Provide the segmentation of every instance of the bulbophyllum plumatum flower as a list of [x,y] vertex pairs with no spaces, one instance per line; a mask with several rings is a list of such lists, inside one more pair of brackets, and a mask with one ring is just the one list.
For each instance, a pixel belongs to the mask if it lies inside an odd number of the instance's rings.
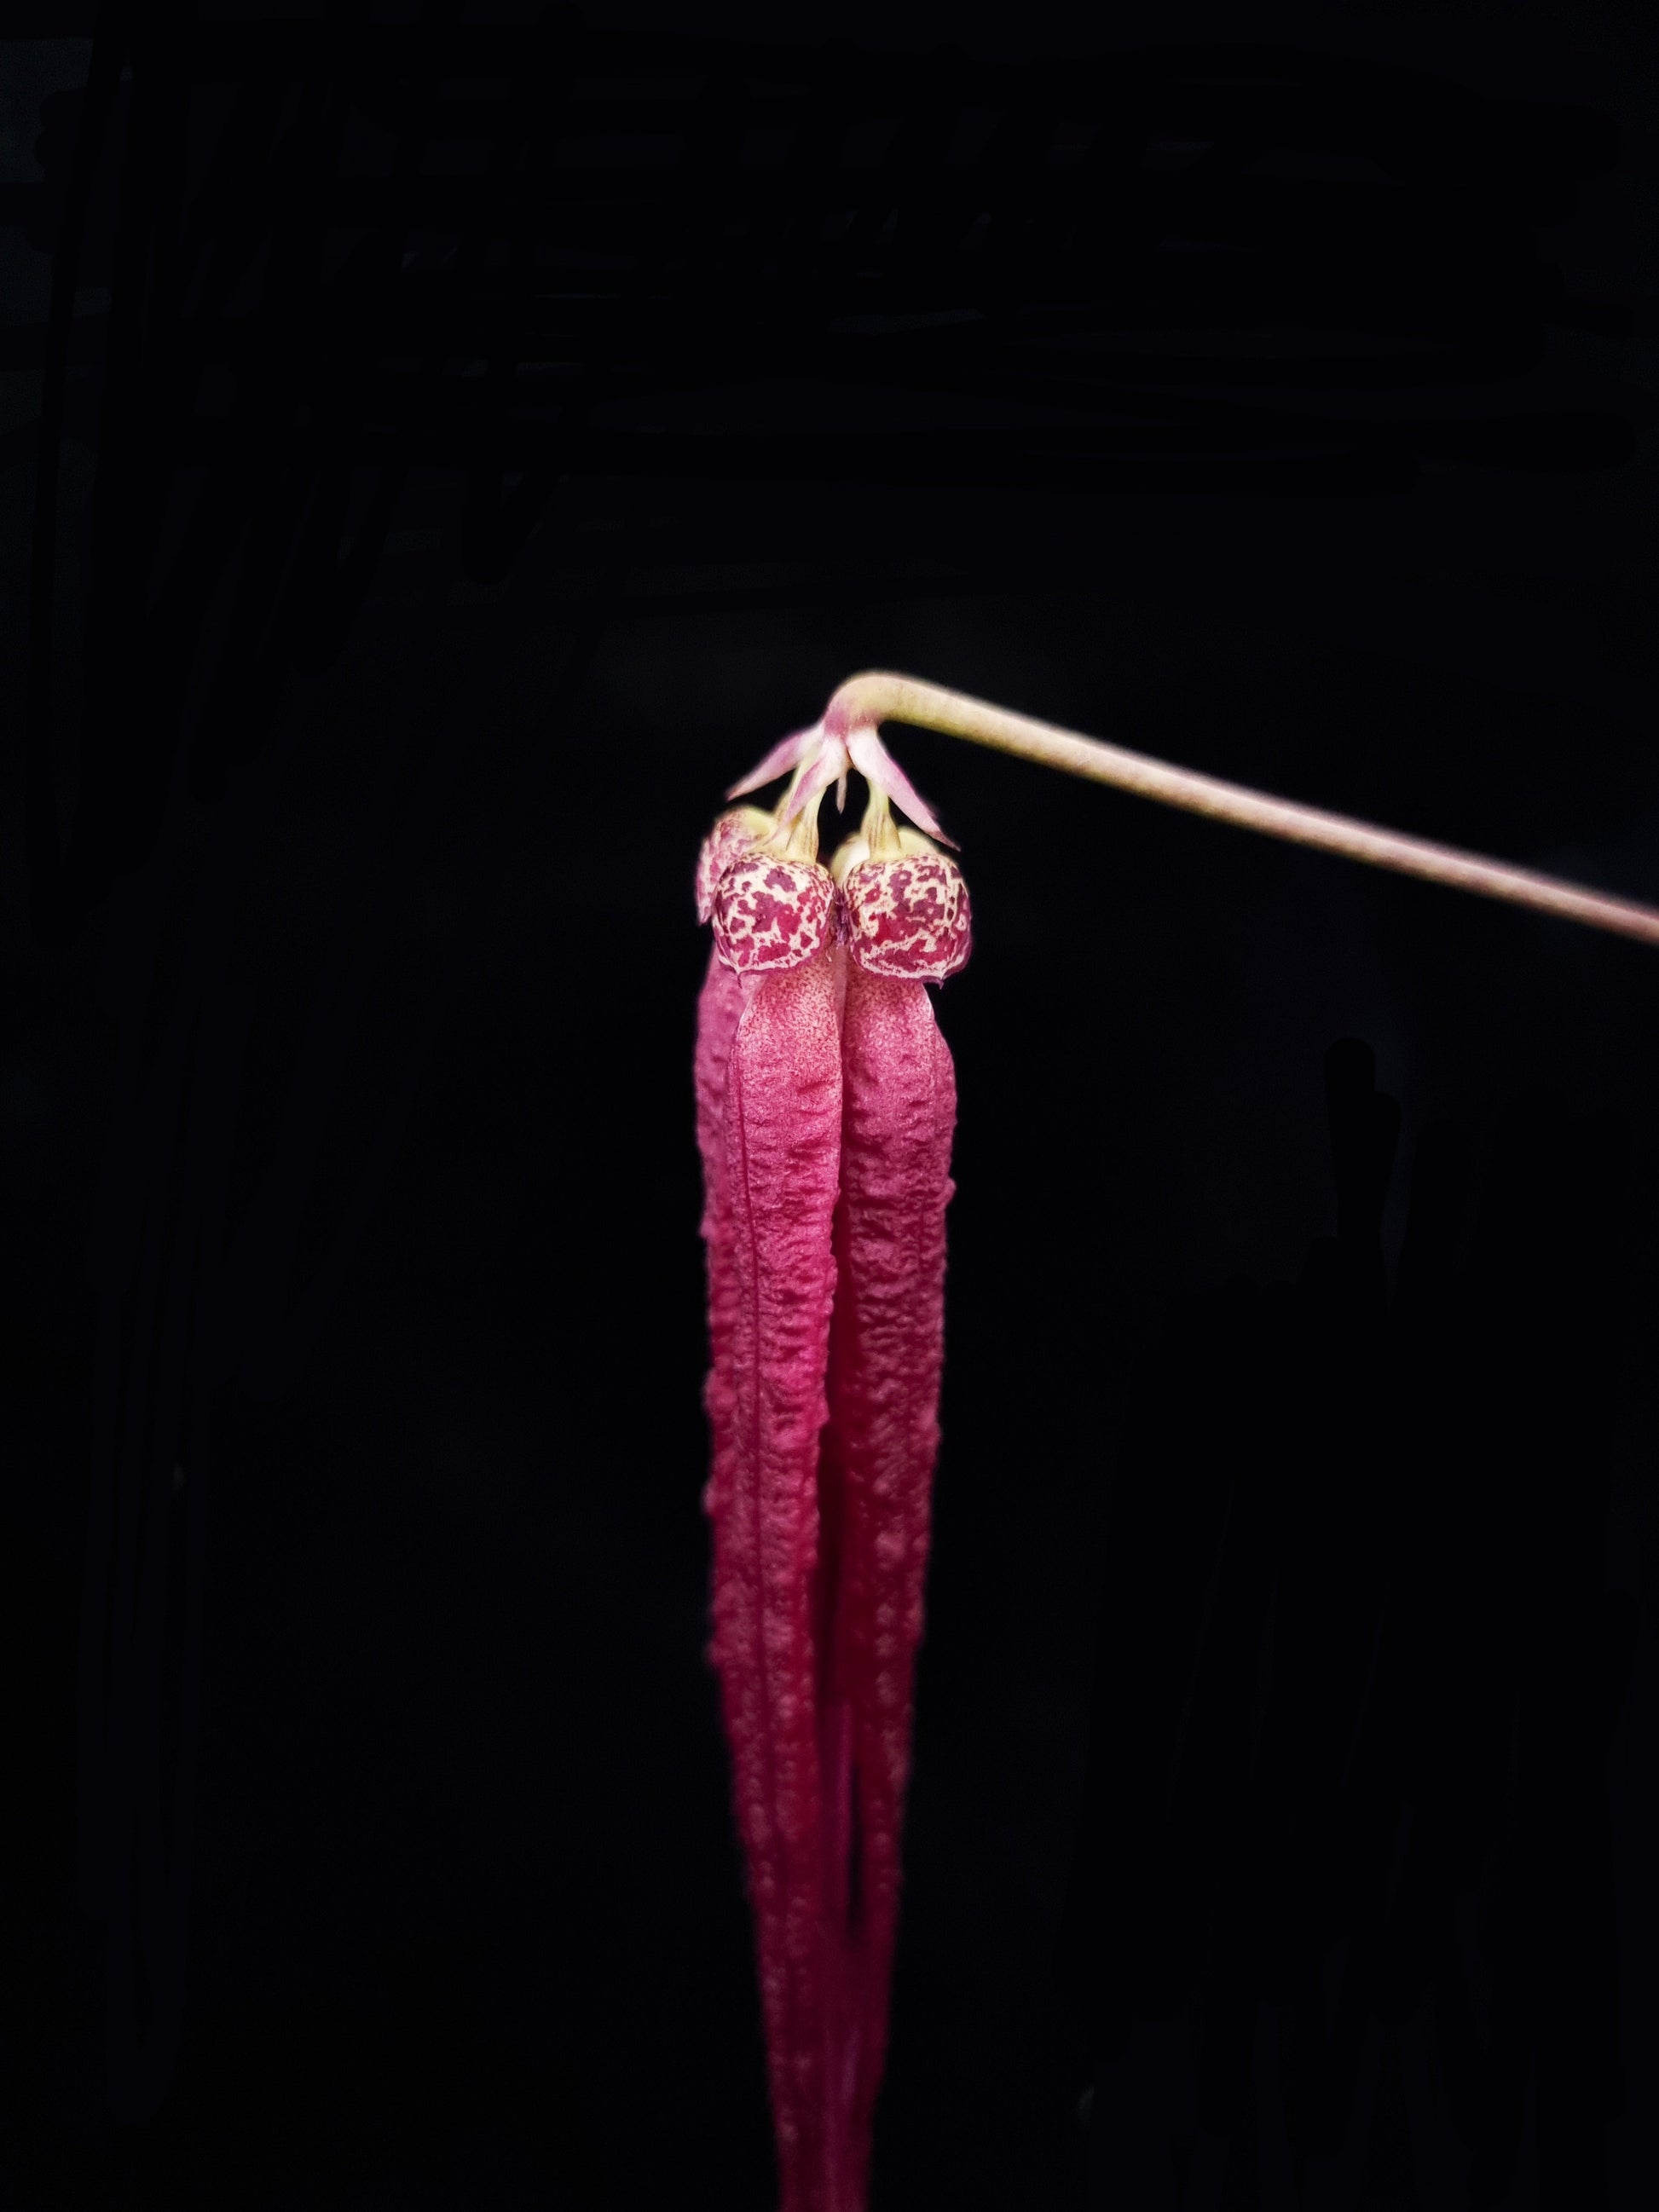
[[[1558,879],[1183,770],[909,678],[870,673],[842,686],[819,723],[784,740],[727,798],[791,777],[775,810],[742,805],[720,817],[703,844],[696,874],[697,909],[715,940],[700,1000],[695,1073],[709,1304],[711,1470],[702,1498],[713,1527],[712,1639],[754,1917],[782,2212],[864,2212],[873,2110],[885,2054],[916,1648],[920,1639],[944,1350],[945,1223],[956,1103],[954,1070],[927,993],[968,959],[972,930],[967,888],[939,826],[879,740],[881,720],[907,720],[1295,842],[1659,944],[1659,911]],[[853,768],[871,791],[862,825],[824,866],[817,850],[820,801]]]
[[[706,1391],[714,1462],[703,1499],[714,1531],[713,1637],[755,1924],[784,2212],[862,2212],[874,2105],[884,2058],[916,1648],[921,1632],[943,1349],[945,1226],[956,1102],[953,1069],[926,989],[962,967],[971,943],[967,889],[934,819],[871,730],[831,738],[820,726],[785,742],[732,796],[792,769],[791,785],[771,816],[749,806],[722,816],[705,842],[697,873],[697,903],[715,939],[700,1005],[696,1072],[713,1359]],[[871,787],[863,826],[825,869],[817,854],[817,802],[852,763]],[[895,824],[893,799],[935,834]]]

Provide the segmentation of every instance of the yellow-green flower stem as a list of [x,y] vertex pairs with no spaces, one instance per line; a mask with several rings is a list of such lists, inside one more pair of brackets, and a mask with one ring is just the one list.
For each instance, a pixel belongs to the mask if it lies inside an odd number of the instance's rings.
[[1659,909],[1562,879],[1186,770],[923,681],[884,672],[866,672],[842,684],[825,709],[824,729],[832,738],[892,720],[963,738],[1218,820],[1358,861],[1659,945]]

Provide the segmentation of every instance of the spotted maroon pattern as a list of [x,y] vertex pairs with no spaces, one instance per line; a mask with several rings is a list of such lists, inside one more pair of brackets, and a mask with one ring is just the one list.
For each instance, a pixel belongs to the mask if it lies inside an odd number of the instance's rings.
[[716,952],[724,964],[739,974],[788,969],[799,966],[839,938],[836,889],[827,870],[817,865],[755,854],[728,865],[716,888],[712,915]]
[[928,853],[880,861],[866,860],[850,870],[842,886],[847,939],[853,959],[868,973],[889,978],[939,981],[963,967],[970,949],[970,908],[966,884],[957,866],[945,854]]
[[696,880],[696,911],[700,923],[710,921],[720,877],[733,860],[755,846],[758,833],[750,817],[750,810],[741,809],[720,816],[703,841],[698,857]]

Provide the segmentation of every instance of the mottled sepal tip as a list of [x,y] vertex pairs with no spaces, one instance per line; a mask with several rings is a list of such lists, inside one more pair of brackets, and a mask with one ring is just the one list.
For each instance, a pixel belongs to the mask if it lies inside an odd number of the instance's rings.
[[837,940],[840,930],[836,888],[827,870],[819,865],[757,853],[728,865],[716,885],[711,915],[717,955],[723,964],[739,975],[782,970],[798,967]]
[[884,860],[859,859],[848,869],[842,881],[845,933],[850,956],[866,972],[893,980],[942,981],[964,966],[971,946],[970,906],[965,879],[953,860],[935,850],[907,850],[901,857]]
[[774,828],[774,817],[763,809],[744,806],[728,811],[719,818],[703,841],[698,857],[696,878],[696,912],[700,923],[710,921],[720,878],[732,861],[757,845]]

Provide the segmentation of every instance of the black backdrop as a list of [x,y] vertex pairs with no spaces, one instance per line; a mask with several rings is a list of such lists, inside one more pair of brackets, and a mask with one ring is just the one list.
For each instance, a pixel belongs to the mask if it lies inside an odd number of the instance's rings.
[[[547,15],[489,31],[453,13],[203,27],[9,9],[3,71],[5,804],[5,1846],[0,2188],[17,2205],[763,2205],[773,2185],[751,1960],[704,1632],[702,1310],[689,1065],[702,940],[689,871],[722,787],[860,666],[902,668],[1231,778],[1657,899],[1652,464],[1653,33],[1620,12],[959,11]],[[1655,1189],[1659,969],[1650,951],[1212,827],[921,733],[892,743],[963,848],[977,949],[939,1001],[961,1085],[944,1423],[890,2073],[878,2128],[875,2205],[1633,2205],[1656,2193]]]

